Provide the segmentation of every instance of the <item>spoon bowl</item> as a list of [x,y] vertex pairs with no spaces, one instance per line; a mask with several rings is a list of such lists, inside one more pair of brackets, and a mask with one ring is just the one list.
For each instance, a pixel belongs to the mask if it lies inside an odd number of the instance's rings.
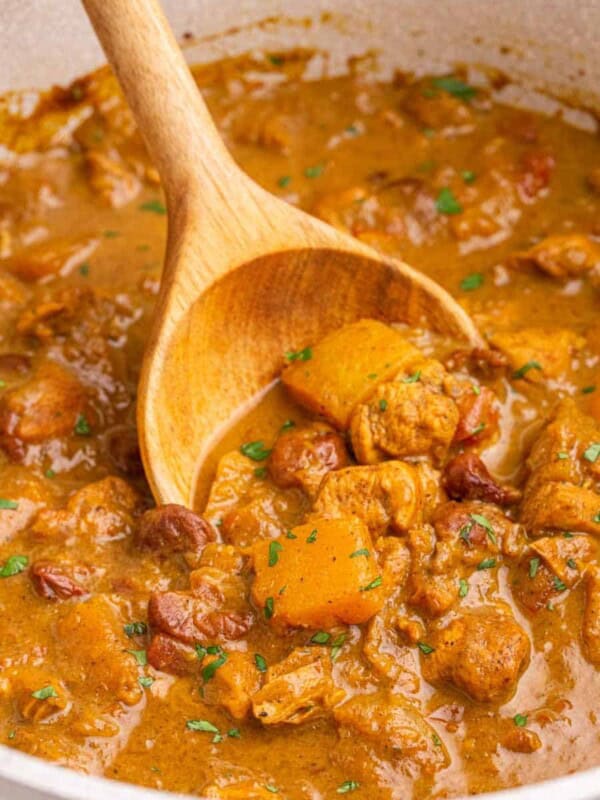
[[156,0],[82,0],[122,86],[161,178],[167,201],[169,230],[165,263],[152,334],[147,345],[138,395],[138,429],[146,473],[157,502],[193,503],[197,467],[221,432],[276,378],[284,363],[284,353],[306,347],[336,327],[366,317],[427,327],[480,348],[485,345],[469,316],[443,288],[403,262],[388,257],[267,193],[240,170],[224,146]]

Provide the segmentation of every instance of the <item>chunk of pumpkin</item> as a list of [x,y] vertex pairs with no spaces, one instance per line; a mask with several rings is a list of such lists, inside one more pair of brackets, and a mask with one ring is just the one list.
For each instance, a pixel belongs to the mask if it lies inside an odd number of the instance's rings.
[[365,622],[382,608],[384,596],[381,586],[381,573],[373,554],[373,545],[368,529],[360,519],[317,519],[310,523],[296,527],[278,540],[258,542],[253,548],[254,566],[256,575],[252,590],[253,600],[260,609],[264,609],[265,617],[275,624],[313,628],[329,628],[338,623],[356,624]]
[[365,319],[345,326],[328,335],[310,349],[311,356],[308,360],[297,359],[284,369],[282,376],[283,384],[294,399],[311,411],[325,417],[340,429],[347,429],[352,411],[356,405],[366,401],[380,382],[390,379],[404,366],[412,361],[422,359],[420,352],[397,331],[389,326],[375,320]]

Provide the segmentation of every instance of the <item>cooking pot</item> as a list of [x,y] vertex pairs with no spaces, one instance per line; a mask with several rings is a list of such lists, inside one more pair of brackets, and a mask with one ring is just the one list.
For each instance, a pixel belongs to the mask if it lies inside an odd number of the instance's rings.
[[[545,91],[577,107],[600,110],[600,54],[597,47],[597,32],[600,28],[600,3],[588,0],[375,0],[162,0],[176,33],[188,44],[186,52],[190,61],[199,62],[256,49],[278,50],[300,46],[328,52],[323,64],[329,72],[342,71],[348,57],[374,51],[383,74],[395,68],[416,72],[449,70],[457,63],[494,67],[528,89]],[[0,92],[64,83],[102,64],[104,58],[78,0],[0,0]],[[76,773],[0,745],[0,800],[153,800],[180,797]],[[545,800],[559,796],[563,800],[600,800],[600,768],[539,784],[486,795],[491,800]],[[518,92],[510,100],[518,102]],[[553,104],[543,101],[550,111]],[[576,122],[586,118],[574,115]]]

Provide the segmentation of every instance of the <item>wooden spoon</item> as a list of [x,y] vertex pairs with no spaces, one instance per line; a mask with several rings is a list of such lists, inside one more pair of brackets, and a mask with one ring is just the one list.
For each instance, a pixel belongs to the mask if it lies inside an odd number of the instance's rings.
[[365,317],[422,325],[463,340],[473,346],[484,346],[479,333],[466,313],[440,286],[402,262],[386,257],[267,193],[238,168],[223,143],[191,75],[157,0],[82,0],[92,24],[117,75],[163,183],[168,210],[168,238],[164,269],[153,329],[147,345],[138,397],[138,426],[144,464],[156,501],[192,505],[197,467],[217,437],[280,373],[284,352],[303,348],[338,326]]

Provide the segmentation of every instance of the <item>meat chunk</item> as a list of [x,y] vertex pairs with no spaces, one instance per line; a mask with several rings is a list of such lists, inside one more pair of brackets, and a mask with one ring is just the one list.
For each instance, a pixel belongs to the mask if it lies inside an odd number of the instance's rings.
[[522,523],[532,535],[540,535],[547,531],[580,531],[600,536],[600,495],[594,491],[567,483],[552,482],[541,483],[534,489],[527,491],[521,514]]
[[[41,667],[25,665],[2,671],[7,680],[0,692],[10,694],[22,719],[35,723],[46,723],[53,722],[68,713],[70,697],[63,683],[56,675]],[[37,697],[33,696],[44,689],[52,689],[43,697]]]
[[499,331],[490,337],[491,344],[505,354],[513,371],[513,379],[522,379],[530,382],[537,383],[549,378],[557,379],[565,377],[571,371],[573,358],[584,345],[585,340],[568,329],[525,328],[518,331]]
[[147,511],[142,515],[135,536],[135,540],[138,547],[150,550],[164,557],[169,557],[175,554],[183,554],[186,560],[190,566],[197,566],[201,555],[206,544],[216,539],[215,531],[208,521],[183,506],[175,504],[166,504]]
[[600,246],[587,237],[581,234],[550,235],[526,251],[516,253],[510,258],[509,265],[516,267],[535,267],[553,277],[560,279],[566,279],[588,275],[597,280],[599,276],[600,264]]
[[582,629],[582,635],[585,654],[589,661],[595,665],[600,667],[600,569],[597,565],[588,570],[586,578],[586,595]]
[[158,632],[153,636],[147,651],[147,661],[154,669],[178,676],[198,674],[200,667],[200,661],[194,648],[166,634]]
[[133,705],[139,701],[142,691],[138,681],[138,669],[135,658],[127,652],[129,643],[123,632],[123,625],[113,606],[102,596],[96,596],[88,600],[71,606],[69,611],[58,620],[56,628],[58,637],[65,654],[68,654],[70,672],[77,684],[86,685],[97,692],[106,692],[127,705]]
[[423,675],[428,682],[442,686],[450,684],[478,702],[500,702],[512,694],[529,658],[530,644],[526,634],[509,612],[498,608],[482,608],[475,612],[458,615],[447,622],[441,621],[430,629],[426,643],[433,649],[431,653],[422,656]]
[[3,266],[20,279],[27,282],[34,282],[45,279],[66,275],[86,261],[98,246],[98,240],[90,238],[85,239],[63,238],[51,239],[24,248],[15,255],[3,262]]
[[77,378],[64,368],[52,362],[47,362],[22,384],[5,392],[0,399],[0,443],[13,459],[22,456],[26,444],[43,442],[47,440],[72,434],[79,419],[87,411],[87,392]]
[[212,643],[221,643],[240,638],[246,634],[254,622],[253,614],[247,603],[247,587],[245,579],[239,575],[227,573],[217,568],[204,566],[191,573],[190,577],[191,591],[165,591],[153,592],[150,596],[148,608],[148,619],[154,630],[162,632],[180,641],[188,644],[205,641]]
[[69,598],[85,595],[86,591],[74,578],[69,575],[67,570],[62,566],[46,560],[38,560],[32,564],[29,572],[32,583],[38,595],[45,599],[53,601],[71,599]]
[[368,464],[379,463],[387,458],[430,457],[436,465],[442,462],[453,438],[459,421],[459,414],[455,401],[444,392],[444,384],[450,378],[439,362],[424,359],[418,367],[413,361],[410,375],[405,368],[391,381],[380,383],[367,402],[357,406],[350,417],[350,433],[353,450],[359,463]]
[[473,390],[474,384],[468,383],[456,399],[456,403],[458,410],[459,419],[454,435],[454,442],[461,443],[467,446],[478,443],[485,439],[493,437],[497,432],[499,413],[495,394],[485,386],[478,387],[478,391]]
[[567,587],[571,588],[578,582],[581,576],[586,570],[590,562],[597,554],[597,546],[590,536],[582,535],[572,535],[568,537],[558,535],[538,539],[531,544],[531,549],[533,553],[541,557],[552,573]]
[[442,478],[443,487],[451,499],[468,500],[479,500],[503,506],[517,503],[521,497],[521,492],[513,487],[502,485],[494,479],[481,459],[475,452],[465,452],[453,458],[445,465]]
[[259,689],[260,683],[260,674],[257,669],[254,659],[249,653],[232,651],[227,654],[227,659],[216,671],[210,681],[206,682],[204,688],[204,700],[210,705],[218,705],[222,707],[235,719],[240,720],[246,718],[251,708],[251,699]]
[[477,501],[455,502],[451,501],[441,505],[436,509],[431,519],[439,542],[460,547],[461,559],[465,564],[476,564],[489,553],[501,553],[509,557],[516,557],[521,551],[524,534],[521,526],[510,519],[496,505]]
[[135,526],[135,522],[143,507],[141,496],[127,483],[118,477],[109,477],[102,480],[88,484],[74,493],[69,499],[65,508],[60,510],[45,509],[40,512],[30,528],[30,535],[39,540],[65,539],[71,536],[77,536],[99,545],[131,534]]
[[339,726],[342,738],[349,737],[355,741],[365,741],[375,744],[381,755],[390,758],[407,757],[420,766],[440,767],[448,763],[448,757],[444,747],[436,743],[438,738],[434,731],[419,712],[401,695],[381,691],[374,694],[358,695],[334,709],[334,717]]
[[283,488],[297,487],[303,489],[311,498],[315,495],[325,473],[349,466],[349,458],[343,438],[328,426],[316,422],[310,426],[291,430],[280,433],[271,452],[268,464],[269,474],[274,483]]
[[438,473],[423,464],[414,465],[398,461],[387,461],[377,465],[346,468],[326,475],[322,483],[314,505],[316,515],[332,518],[352,515],[365,522],[373,536],[379,536],[390,527],[395,533],[402,533],[426,519],[440,499]]
[[323,416],[339,429],[344,430],[348,427],[351,414],[356,405],[368,399],[379,383],[393,377],[407,363],[420,357],[419,351],[398,332],[389,326],[375,320],[365,319],[345,326],[329,334],[312,347],[302,352],[310,358],[297,358],[285,368],[282,374],[282,381],[286,389],[295,400],[313,412]]
[[257,463],[236,450],[224,455],[219,462],[216,475],[203,516],[213,524],[220,526],[220,532],[227,542],[240,547],[251,546],[257,539],[265,539],[277,537],[282,530],[297,524],[308,506],[308,498],[299,488],[279,489],[257,474]]
[[309,523],[292,529],[286,536],[272,542],[258,542],[253,549],[255,576],[252,592],[254,602],[274,624],[327,629],[338,623],[357,624],[367,621],[381,608],[383,602],[382,585],[383,579],[374,555],[371,537],[363,522],[358,518],[320,519],[316,517]]
[[253,715],[264,725],[287,723],[296,725],[323,715],[344,697],[344,692],[333,684],[330,651],[326,648],[322,647],[296,648],[285,660],[267,669],[265,685],[252,698]]

